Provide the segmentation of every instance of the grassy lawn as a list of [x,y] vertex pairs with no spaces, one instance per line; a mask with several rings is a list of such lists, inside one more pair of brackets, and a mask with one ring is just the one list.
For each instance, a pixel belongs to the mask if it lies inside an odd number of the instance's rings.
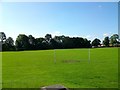
[[[57,84],[61,84],[67,87],[72,88],[117,88],[118,86],[118,49],[116,48],[99,48],[97,49],[91,49],[90,52],[90,62],[88,62],[88,49],[70,49],[56,50],[54,53],[54,50],[46,50],[30,51],[10,52],[4,52],[2,53],[3,57],[2,60],[3,78],[3,88],[39,88],[43,86]],[[54,58],[56,58],[56,63],[54,62]]]

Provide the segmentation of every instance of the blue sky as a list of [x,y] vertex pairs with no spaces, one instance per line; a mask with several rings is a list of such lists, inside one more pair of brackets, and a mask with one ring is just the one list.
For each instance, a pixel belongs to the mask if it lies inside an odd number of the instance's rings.
[[118,33],[118,3],[116,2],[70,2],[49,2],[23,2],[13,3],[15,2],[7,3],[9,2],[5,3],[6,2],[2,3],[2,19],[1,26],[2,24],[0,31],[4,31],[5,32],[7,37],[11,36],[15,40],[19,33],[20,34],[24,34],[28,35],[32,34],[33,36],[37,38],[39,37],[43,37],[48,33],[52,34],[53,36],[58,35],[64,35],[74,37],[72,36],[77,36],[82,37],[93,40],[94,38],[98,38],[102,40],[105,36],[109,36],[115,33]]

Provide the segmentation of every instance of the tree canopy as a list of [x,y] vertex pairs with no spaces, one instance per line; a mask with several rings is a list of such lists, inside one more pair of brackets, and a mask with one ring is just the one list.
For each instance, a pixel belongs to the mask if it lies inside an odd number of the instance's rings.
[[110,38],[110,42],[112,46],[116,46],[120,43],[119,40],[119,35],[117,34],[113,34]]
[[29,41],[29,37],[24,34],[19,34],[17,38],[15,43],[17,51],[18,50],[29,50],[30,45]]
[[103,41],[103,43],[107,48],[109,45],[109,41],[110,43],[109,37],[105,37]]
[[[52,35],[50,34],[46,34],[44,38],[43,37],[35,38],[35,37],[31,35],[19,34],[17,37],[15,43],[12,37],[10,37],[6,38],[6,36],[4,32],[0,32],[0,39],[2,43],[2,51],[6,51],[17,50],[17,51],[22,50],[36,50],[53,49],[59,49],[76,48],[91,48],[92,46],[97,47],[101,45],[101,43],[100,39],[96,38],[91,42],[91,41],[85,38],[79,37],[71,37],[62,35],[60,36],[56,36],[52,38]],[[119,35],[118,34],[114,34],[109,38],[110,37],[105,37],[103,41],[103,45],[107,47],[111,45],[109,44],[112,44],[112,46],[116,46],[120,45]]]
[[3,40],[7,39],[6,38],[6,36],[4,32],[0,32],[0,40],[3,44]]
[[99,46],[101,41],[100,40],[96,38],[96,40],[95,38],[92,42],[92,46],[98,47],[98,44]]

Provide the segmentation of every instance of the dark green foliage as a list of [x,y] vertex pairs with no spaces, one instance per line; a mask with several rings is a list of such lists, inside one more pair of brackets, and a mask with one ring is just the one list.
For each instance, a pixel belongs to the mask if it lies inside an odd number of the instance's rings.
[[29,50],[30,46],[29,39],[25,34],[19,34],[19,36],[17,38],[15,43],[17,51],[18,50]]
[[110,38],[110,42],[112,46],[116,46],[120,43],[119,40],[119,35],[117,34],[113,34]]
[[8,37],[5,42],[6,43],[10,45],[10,46],[14,46],[14,41],[12,37]]
[[[14,41],[12,37],[8,37],[6,40],[6,36],[4,32],[0,32],[0,36],[2,48],[2,51],[14,51],[15,50]],[[1,48],[1,47],[0,46],[0,48]],[[0,49],[0,51],[1,51],[1,50]]]
[[64,44],[64,48],[83,48],[87,47],[85,44],[85,42],[83,38],[77,37],[69,38],[71,37],[65,37],[63,40]]
[[[22,50],[39,50],[54,49],[62,49],[77,48],[91,48],[91,46],[98,47],[100,44],[101,46],[101,41],[98,39],[97,38],[92,41],[92,44],[91,41],[86,39],[87,38],[77,37],[72,37],[61,35],[63,36],[55,36],[53,39],[51,34],[46,34],[44,38],[36,38],[31,35],[28,36],[24,34],[19,34],[15,42],[15,46],[14,44],[14,40],[10,37],[9,36],[6,40],[6,36],[4,32],[0,32],[0,38],[2,45],[2,51],[6,51],[17,50],[17,51]],[[119,35],[117,34],[113,34],[115,35],[111,36],[110,41],[109,38],[110,37],[105,37],[104,41],[103,42],[104,45],[108,47],[109,46],[109,42],[113,45],[111,46],[118,46],[120,44],[119,39]]]
[[28,36],[29,40],[29,46],[30,44],[29,48],[30,50],[34,50],[36,46],[36,39],[31,35]]
[[96,38],[96,40],[95,38],[92,42],[92,46],[98,47],[98,44],[99,46],[101,41],[100,40]]
[[103,43],[107,48],[109,45],[109,41],[110,43],[109,37],[105,37],[103,41]]
[[45,37],[46,42],[48,42],[49,43],[52,38],[52,35],[50,34],[46,34]]
[[2,43],[2,51],[15,51],[15,46],[13,44],[13,46],[8,43],[4,43],[3,45]]
[[15,50],[14,41],[12,37],[8,37],[3,45],[3,51],[14,51]]
[[91,46],[90,42],[92,41],[88,40],[85,38],[84,41],[84,45],[86,48],[90,48]]
[[43,41],[46,39],[42,38],[36,38],[36,44],[35,49],[39,50],[44,48]]
[[60,43],[55,40],[56,39],[51,39],[50,45],[52,49],[56,49],[60,48]]
[[3,44],[3,40],[7,39],[6,38],[6,36],[4,32],[0,32],[0,40]]

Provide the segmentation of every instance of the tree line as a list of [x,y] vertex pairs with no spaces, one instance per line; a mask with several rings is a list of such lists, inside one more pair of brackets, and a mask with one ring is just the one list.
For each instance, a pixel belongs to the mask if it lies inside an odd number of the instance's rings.
[[83,48],[100,47],[102,42],[102,44],[104,47],[115,46],[120,46],[120,41],[119,36],[118,34],[114,34],[110,37],[105,37],[103,41],[101,42],[100,39],[96,38],[92,41],[89,40],[85,38],[79,37],[72,37],[61,35],[63,36],[58,36],[52,37],[52,35],[50,34],[46,34],[44,38],[43,37],[37,38],[36,38],[31,35],[19,34],[16,39],[16,41],[14,41],[12,37],[9,37],[7,38],[5,33],[4,32],[0,32],[0,43],[2,47],[2,51],[14,51],[31,50],[37,50],[54,49],[60,49],[77,48]]

